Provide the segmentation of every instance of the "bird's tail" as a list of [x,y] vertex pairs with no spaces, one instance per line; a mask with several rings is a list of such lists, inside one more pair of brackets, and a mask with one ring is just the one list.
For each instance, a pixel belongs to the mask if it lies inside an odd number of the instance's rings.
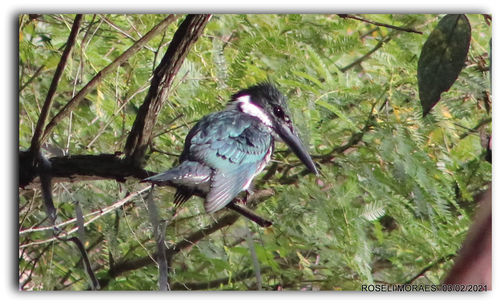
[[187,186],[195,184],[200,184],[208,181],[210,178],[212,172],[209,168],[200,164],[196,162],[189,161],[185,161],[178,166],[171,169],[162,173],[152,176],[142,180],[141,182],[149,182],[158,185],[167,185],[171,184],[180,185],[185,185]]
[[168,184],[172,182],[172,180],[175,180],[179,173],[177,167],[172,169],[164,172],[141,180],[141,182],[148,182],[157,185],[163,185]]

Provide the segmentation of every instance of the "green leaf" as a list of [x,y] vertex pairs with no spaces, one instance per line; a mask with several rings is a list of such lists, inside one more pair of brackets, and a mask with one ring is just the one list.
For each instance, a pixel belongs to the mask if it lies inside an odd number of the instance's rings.
[[465,15],[445,15],[432,32],[422,48],[417,70],[418,78],[419,94],[424,116],[431,110],[440,99],[441,93],[448,91],[457,78],[464,65],[467,55],[471,38],[471,30],[469,21]]
[[369,221],[374,221],[385,215],[385,204],[378,202],[374,202],[364,206],[362,213],[362,216],[368,220]]
[[358,129],[354,123],[346,116],[343,113],[339,108],[334,105],[323,100],[320,99],[316,101],[316,104],[321,106],[327,109],[332,112],[336,115],[341,119],[348,123],[351,128],[357,130],[359,130]]

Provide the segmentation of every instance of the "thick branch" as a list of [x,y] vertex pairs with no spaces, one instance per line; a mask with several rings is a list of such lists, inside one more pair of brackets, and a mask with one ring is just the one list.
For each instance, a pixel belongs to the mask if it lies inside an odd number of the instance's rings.
[[268,227],[272,225],[272,222],[263,218],[254,212],[250,209],[247,208],[242,205],[236,204],[234,201],[229,203],[226,207],[235,211],[246,217],[259,225],[259,226],[264,227]]
[[106,76],[112,72],[119,66],[127,60],[138,51],[155,36],[165,30],[168,25],[178,18],[174,15],[170,15],[152,29],[145,35],[111,63],[102,70],[98,72],[96,76],[70,100],[57,115],[55,115],[46,127],[40,142],[41,145],[46,139],[54,127],[74,109],[75,109],[88,93],[92,91],[104,78]]
[[[130,177],[140,179],[145,178],[153,173],[143,169],[132,167],[124,160],[113,154],[102,154],[98,155],[81,155],[58,157],[53,157],[48,160],[51,164],[49,173],[53,179],[55,182],[106,179],[114,179],[121,182]],[[35,178],[39,173],[37,168],[33,166],[28,152],[20,151],[19,157],[20,173],[19,187],[25,187],[34,181]]]
[[35,129],[34,134],[32,138],[31,145],[30,149],[33,155],[37,155],[41,145],[43,129],[45,126],[46,121],[51,108],[58,84],[64,71],[68,58],[75,43],[76,39],[80,26],[83,15],[79,14],[75,18],[73,25],[64,50],[57,67],[53,78],[50,86]]
[[139,167],[142,163],[146,149],[152,137],[152,133],[156,120],[158,114],[164,102],[174,78],[181,66],[191,47],[201,35],[205,26],[210,18],[210,15],[188,15],[175,34],[161,62],[155,70],[149,91],[144,102],[141,106],[135,120],[127,140],[124,151],[129,161],[135,166]]
[[[50,175],[52,182],[71,182],[87,180],[113,179],[119,182],[123,182],[128,178],[143,179],[156,173],[132,166],[125,160],[113,154],[87,155],[81,155],[58,157],[54,157],[48,160],[49,165],[44,167],[43,171],[38,166],[34,166],[29,152],[20,151],[19,158],[20,169],[19,186],[23,188],[34,182],[37,175]],[[237,212],[255,222],[262,227],[267,227],[271,225],[271,222],[261,217],[248,208],[232,202],[227,207]],[[199,196],[204,198],[204,193],[194,193]],[[176,187],[173,183],[166,186]],[[252,200],[259,200],[258,196]]]

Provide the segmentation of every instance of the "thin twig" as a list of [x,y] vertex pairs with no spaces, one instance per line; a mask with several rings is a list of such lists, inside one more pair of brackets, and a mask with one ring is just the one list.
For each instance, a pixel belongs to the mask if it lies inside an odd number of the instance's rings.
[[200,120],[197,120],[199,119],[195,120],[183,123],[183,124],[170,128],[160,132],[154,135],[153,136],[153,137],[157,137],[167,133],[169,133],[178,129],[185,127],[190,127],[188,126],[194,124]]
[[168,281],[168,265],[166,253],[165,238],[165,222],[160,220],[159,213],[153,198],[153,191],[154,187],[152,187],[148,194],[147,199],[147,207],[150,220],[152,225],[153,233],[157,248],[156,255],[156,263],[158,267],[158,271],[159,275],[158,282],[159,290],[166,291],[171,290]]
[[385,95],[386,91],[384,91],[372,105],[370,112],[368,116],[362,129],[358,132],[353,133],[349,139],[345,144],[338,146],[334,148],[329,152],[321,155],[312,155],[312,158],[323,161],[331,161],[335,154],[345,153],[345,151],[359,143],[367,132],[371,129],[375,122],[374,117],[374,113],[375,107],[379,100]]
[[231,201],[226,207],[236,212],[259,225],[259,226],[264,227],[268,227],[272,225],[272,222],[268,220],[263,218],[259,215],[254,212],[250,209],[245,207],[245,206],[235,203],[235,201]]
[[89,149],[98,138],[102,135],[109,125],[113,122],[113,118],[120,113],[125,106],[138,94],[143,92],[148,89],[149,85],[149,83],[147,83],[136,91],[120,105],[120,106],[113,114],[106,123],[97,133],[95,137],[86,145],[86,149]]
[[[106,23],[112,28],[116,30],[126,37],[128,38],[135,43],[138,39],[135,38],[126,31],[122,29],[117,25],[115,24],[103,15],[101,15],[102,20]],[[146,45],[144,47],[154,53],[156,51],[150,47]],[[140,37],[139,39],[143,38],[137,30],[136,31]]]
[[157,49],[155,50],[153,58],[152,71],[153,74],[154,70],[156,67],[157,60],[159,53],[163,46],[163,42],[165,38],[166,34],[167,33],[163,33],[162,37],[161,38],[160,42]]
[[251,254],[252,261],[253,263],[256,280],[257,286],[257,290],[262,290],[262,282],[261,269],[259,261],[257,256],[253,239],[253,237],[249,228],[248,222],[246,220],[245,222],[246,238],[248,247]]
[[479,129],[483,126],[489,123],[491,123],[492,119],[491,117],[487,117],[479,122],[476,126],[471,129],[465,127],[457,124],[455,122],[455,125],[463,128],[468,130],[469,131],[462,134],[461,134],[459,138],[462,139],[463,139],[473,133],[478,132]]
[[20,87],[18,93],[20,93],[42,72],[45,67],[45,65],[41,65],[29,79]]
[[379,49],[386,43],[390,41],[392,39],[390,35],[385,37],[377,43],[375,47],[365,54],[350,64],[340,69],[341,72],[345,72],[350,69],[359,64],[368,58],[375,52]]
[[[148,186],[140,190],[130,194],[124,198],[115,202],[111,205],[97,211],[92,212],[84,216],[85,217],[94,216],[83,224],[88,227],[89,224],[124,205],[126,203],[130,201],[135,197],[150,189],[152,186]],[[64,222],[57,225],[52,225],[47,227],[33,228],[23,230],[19,232],[19,236],[20,235],[33,232],[37,232],[56,229],[61,228],[72,223],[76,222],[76,218]],[[47,243],[57,239],[54,237],[49,239],[31,242],[32,243],[24,244],[19,246],[20,249],[31,246],[36,245]],[[66,232],[62,232],[63,235],[66,236],[76,232],[79,228],[74,228]]]
[[[70,241],[74,243],[77,247],[82,257],[82,259],[84,263],[85,271],[91,280],[92,285],[92,290],[96,290],[100,289],[99,281],[97,279],[93,270],[87,253],[83,244],[81,240],[76,237],[71,237],[67,239],[61,239],[62,241],[66,241],[66,242]],[[57,235],[56,238],[58,238]]]
[[55,72],[39,117],[36,128],[34,134],[32,138],[30,150],[35,156],[38,152],[43,141],[43,129],[49,114],[58,85],[64,71],[68,58],[73,47],[75,45],[76,37],[78,33],[83,15],[78,14],[75,18],[73,25],[64,50]]
[[445,262],[454,257],[455,257],[455,254],[449,254],[431,263],[425,267],[415,275],[408,279],[403,283],[403,285],[407,285],[411,284],[417,279],[423,275],[428,271],[437,265]]
[[[84,259],[82,255],[79,260],[73,264],[75,266],[68,268],[67,272],[63,275],[59,281],[59,284],[63,286],[61,287],[55,287],[54,290],[62,290],[62,289],[71,285],[76,282],[74,281],[70,283],[65,285],[64,283],[68,281],[68,279],[73,272],[73,270],[83,263],[84,263]],[[87,251],[88,253],[100,244],[104,239],[104,235],[101,234],[96,240],[87,247]],[[97,265],[95,270],[102,267],[102,265]]]
[[[28,277],[21,283],[20,281],[20,289],[23,290],[27,283],[29,283],[32,279],[33,272],[37,264],[40,260],[40,259],[45,253],[48,249],[52,248],[52,246],[48,245],[43,248],[35,258],[34,258],[30,260],[34,262],[31,264],[31,268]],[[22,276],[26,270],[25,268],[20,274],[19,278],[20,280]]]
[[164,151],[157,149],[154,145],[153,147],[153,143],[152,145],[151,143],[150,150],[153,154],[154,152],[170,156],[176,157],[180,157],[182,155],[178,154]]
[[[184,113],[180,113],[182,114],[179,114],[171,120],[165,124],[165,126],[169,126],[173,124],[176,121],[184,116]],[[170,130],[168,129],[163,131],[162,131],[152,136],[155,137],[156,137],[166,133]]]
[[348,18],[368,23],[378,26],[380,26],[402,31],[420,34],[424,34],[420,31],[419,31],[409,28],[405,28],[391,25],[374,21],[369,20],[364,18],[353,15],[347,14],[338,14],[339,17],[344,18]]

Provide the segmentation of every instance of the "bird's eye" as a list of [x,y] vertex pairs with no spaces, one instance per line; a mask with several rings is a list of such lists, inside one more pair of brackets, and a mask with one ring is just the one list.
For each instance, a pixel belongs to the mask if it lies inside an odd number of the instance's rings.
[[273,110],[275,116],[281,119],[284,119],[285,115],[284,112],[281,107],[277,106],[275,106]]

